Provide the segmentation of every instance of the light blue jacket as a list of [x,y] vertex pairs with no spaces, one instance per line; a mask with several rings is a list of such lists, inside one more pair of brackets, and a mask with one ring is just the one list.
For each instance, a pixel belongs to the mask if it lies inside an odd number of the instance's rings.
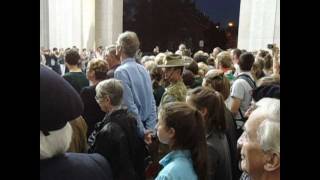
[[194,170],[191,156],[191,152],[188,150],[175,150],[177,151],[172,151],[162,158],[159,163],[164,166],[162,170],[159,173],[155,180],[197,180],[198,178]]
[[141,65],[137,63],[134,58],[128,58],[123,60],[121,64],[114,73],[114,78],[121,80],[124,87],[123,101],[123,105],[127,107],[129,112],[133,113],[136,117],[138,122],[138,133],[142,138],[145,130],[149,129],[154,130],[155,128],[157,115],[156,110],[155,98],[154,100],[152,85],[150,76],[146,69]]

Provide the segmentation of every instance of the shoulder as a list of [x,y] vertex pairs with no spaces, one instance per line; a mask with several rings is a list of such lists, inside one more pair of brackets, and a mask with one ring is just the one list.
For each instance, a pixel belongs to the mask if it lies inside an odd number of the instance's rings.
[[192,162],[184,158],[178,158],[168,164],[162,169],[157,178],[157,180],[159,176],[159,179],[168,179],[172,180],[177,179],[198,179],[195,177],[197,177],[193,169],[193,167]]

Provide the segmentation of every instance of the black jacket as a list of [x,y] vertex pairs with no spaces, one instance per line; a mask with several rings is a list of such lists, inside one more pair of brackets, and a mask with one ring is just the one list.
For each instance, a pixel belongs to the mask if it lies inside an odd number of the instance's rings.
[[131,115],[125,109],[121,109],[115,111],[110,114],[107,114],[101,122],[97,123],[94,131],[90,136],[88,141],[89,145],[89,153],[99,153],[105,157],[110,163],[114,179],[119,180],[144,180],[144,165],[145,151],[144,144],[143,140],[138,137],[137,128],[137,123],[135,118]]
[[213,130],[208,134],[207,134],[208,156],[208,180],[232,180],[231,158],[229,150],[229,146],[225,133]]
[[95,90],[96,86],[94,85],[95,86],[84,87],[81,91],[80,95],[82,99],[84,106],[84,110],[82,115],[86,122],[88,127],[87,135],[87,139],[90,136],[94,129],[96,123],[102,121],[105,115],[105,112],[103,112],[98,104],[95,99],[96,92]]
[[104,157],[98,154],[92,154],[70,153],[66,153],[59,156],[44,160],[40,160],[40,180],[73,180],[71,179],[78,180],[112,180],[112,176],[110,167],[108,163]]

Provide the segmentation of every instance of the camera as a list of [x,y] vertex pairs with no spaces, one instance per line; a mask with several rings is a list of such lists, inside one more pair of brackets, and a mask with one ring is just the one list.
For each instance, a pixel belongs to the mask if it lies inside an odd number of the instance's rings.
[[269,49],[273,49],[274,45],[272,44],[268,44],[267,47]]

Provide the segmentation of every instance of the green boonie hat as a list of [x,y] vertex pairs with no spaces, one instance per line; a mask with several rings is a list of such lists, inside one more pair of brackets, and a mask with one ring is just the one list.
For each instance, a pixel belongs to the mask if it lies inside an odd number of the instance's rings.
[[183,60],[181,55],[173,54],[170,55],[166,55],[163,60],[163,64],[161,65],[157,65],[157,67],[178,67],[188,65],[184,63],[184,60]]

